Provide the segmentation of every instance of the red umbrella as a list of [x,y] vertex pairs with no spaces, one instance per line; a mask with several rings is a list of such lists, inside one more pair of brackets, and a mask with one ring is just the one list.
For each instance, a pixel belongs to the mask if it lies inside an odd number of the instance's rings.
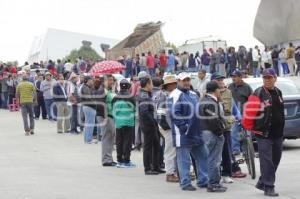
[[91,76],[95,76],[103,74],[111,74],[119,72],[125,69],[125,66],[122,64],[116,61],[101,61],[103,62],[99,62],[94,65],[89,72],[89,73]]

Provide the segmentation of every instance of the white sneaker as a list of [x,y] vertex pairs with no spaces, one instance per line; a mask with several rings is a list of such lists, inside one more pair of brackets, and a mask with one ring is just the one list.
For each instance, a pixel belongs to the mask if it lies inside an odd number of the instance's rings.
[[234,183],[234,180],[229,177],[222,177],[222,183],[227,184],[229,184]]

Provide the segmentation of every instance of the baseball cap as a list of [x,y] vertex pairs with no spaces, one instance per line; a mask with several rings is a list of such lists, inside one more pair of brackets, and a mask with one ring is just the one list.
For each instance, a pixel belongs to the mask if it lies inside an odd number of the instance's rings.
[[126,90],[130,88],[131,85],[130,84],[128,80],[124,79],[123,78],[120,82],[120,87],[122,90]]
[[232,72],[234,73],[231,74],[231,76],[235,76],[242,77],[242,72],[240,70],[236,70]]
[[264,69],[262,75],[264,77],[268,76],[277,77],[275,70],[272,68],[266,68],[268,69]]
[[177,76],[177,80],[183,80],[189,78],[190,79],[191,78],[189,73],[183,72],[179,73]]
[[211,79],[212,80],[222,79],[226,77],[219,72],[216,72],[212,74]]

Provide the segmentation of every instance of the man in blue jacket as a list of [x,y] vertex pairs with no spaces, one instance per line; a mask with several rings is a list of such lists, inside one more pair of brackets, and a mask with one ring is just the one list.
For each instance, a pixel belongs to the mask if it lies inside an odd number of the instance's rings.
[[197,186],[201,188],[207,187],[208,180],[207,175],[207,151],[204,145],[200,129],[200,120],[196,111],[199,104],[199,100],[198,96],[194,92],[190,90],[190,83],[191,79],[188,73],[182,72],[177,76],[178,82],[178,87],[170,95],[168,99],[168,104],[171,120],[171,124],[173,140],[173,143],[176,149],[178,168],[180,179],[180,185],[183,191],[194,191],[197,189],[191,184],[190,173],[191,160],[190,155],[195,159],[197,170]]

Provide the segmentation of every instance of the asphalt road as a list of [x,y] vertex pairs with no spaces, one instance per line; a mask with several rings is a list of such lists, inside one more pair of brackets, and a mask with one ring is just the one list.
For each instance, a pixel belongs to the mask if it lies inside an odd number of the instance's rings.
[[[155,176],[145,176],[143,173],[142,158],[142,152],[133,152],[132,157],[133,162],[137,163],[137,168],[131,169],[105,168],[101,167],[100,160],[100,144],[96,145],[84,145],[82,135],[74,136],[66,134],[60,135],[56,133],[56,124],[40,120],[36,122],[36,135],[25,138],[22,128],[22,121],[20,113],[13,113],[0,109],[0,199],[120,199],[141,199],[145,198],[150,199],[173,198],[171,199],[194,198],[217,198],[232,199],[245,198],[250,199],[265,198],[262,193],[254,188],[256,181],[252,180],[248,178],[237,180],[232,185],[228,185],[228,192],[221,194],[212,194],[200,189],[195,192],[184,192],[180,190],[178,184],[165,183],[165,175]],[[277,183],[277,189],[283,199],[294,199],[299,198],[300,192],[299,186],[300,178],[300,140],[295,141],[286,141],[284,145],[284,151],[282,161],[278,170]],[[296,82],[300,84],[300,80],[295,80]]]

